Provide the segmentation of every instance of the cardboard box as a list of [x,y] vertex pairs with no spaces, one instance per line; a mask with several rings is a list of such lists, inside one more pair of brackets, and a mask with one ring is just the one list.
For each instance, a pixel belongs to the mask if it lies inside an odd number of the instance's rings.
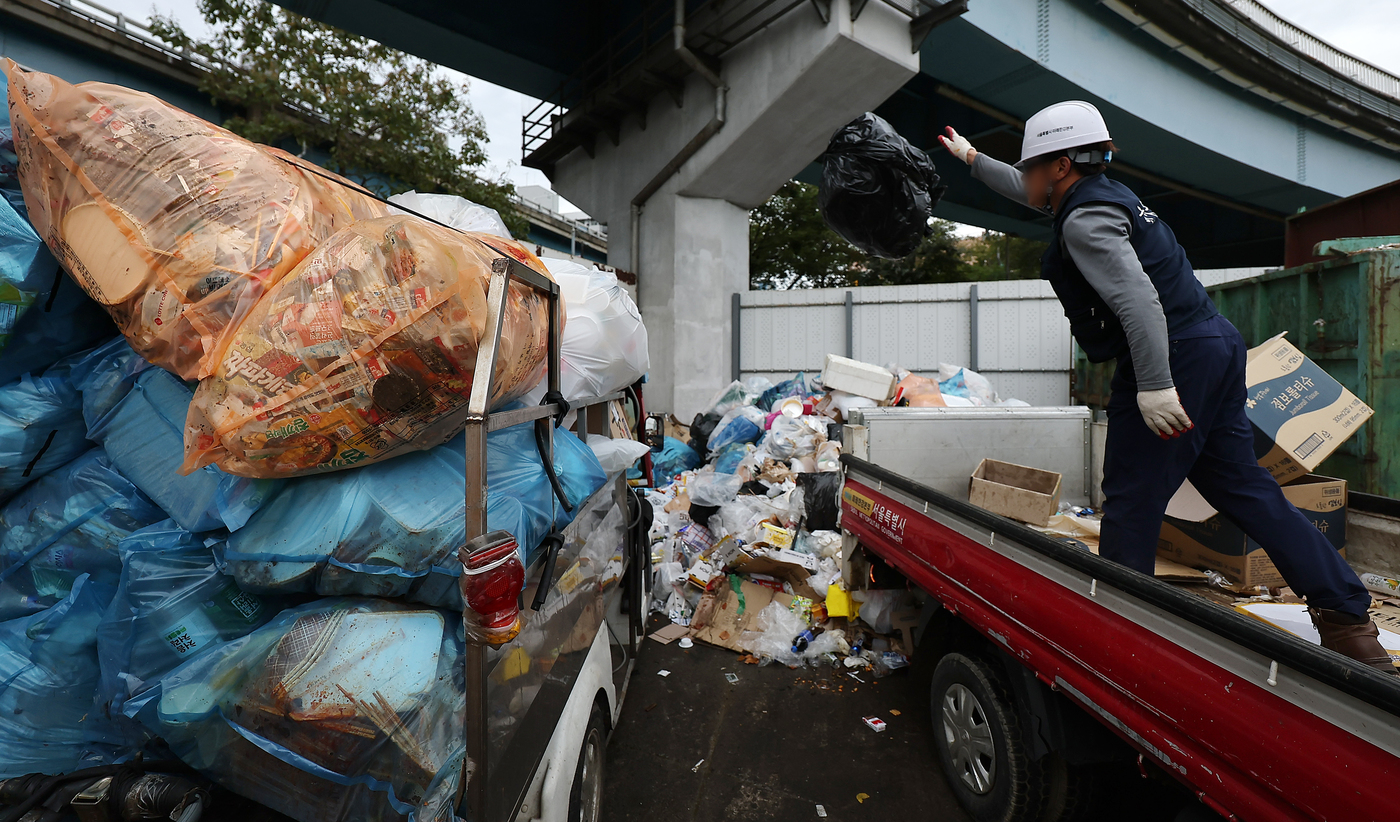
[[1372,410],[1280,335],[1248,352],[1245,379],[1247,390],[1246,410],[1255,431],[1255,451],[1260,463],[1283,485],[1300,479],[1314,469],[1344,442],[1373,414]]
[[757,574],[769,576],[788,583],[795,594],[819,602],[824,601],[810,586],[809,579],[815,571],[815,558],[794,551],[786,550],[758,556],[742,554],[731,563],[733,568],[746,574]]
[[[1158,546],[1158,556],[1189,566],[1218,571],[1237,584],[1280,587],[1286,584],[1277,569],[1261,547],[1224,516],[1218,514],[1199,523],[1169,516],[1165,518]],[[1283,488],[1284,496],[1307,516],[1332,545],[1344,554],[1346,530],[1346,481],[1310,475]]]
[[1050,518],[1057,513],[1061,488],[1061,475],[1055,472],[984,458],[972,475],[969,490],[969,500],[972,504],[1001,515],[1037,526],[1047,526]]
[[691,624],[692,634],[695,638],[710,644],[741,652],[747,651],[740,641],[745,631],[753,631],[759,611],[775,600],[789,607],[793,597],[731,575],[720,582],[716,589],[705,594],[697,608]]
[[886,368],[828,353],[822,374],[822,381],[826,388],[843,391],[852,394],[869,398],[881,402],[888,400],[893,393],[896,382],[895,375]]

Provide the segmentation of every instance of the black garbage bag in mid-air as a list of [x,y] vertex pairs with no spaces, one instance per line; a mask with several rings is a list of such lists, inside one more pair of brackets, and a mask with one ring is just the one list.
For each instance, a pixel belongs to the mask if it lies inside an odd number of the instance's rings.
[[946,190],[927,154],[909,143],[883,119],[868,111],[834,133],[825,154],[819,204],[826,224],[862,251],[886,258],[902,258],[911,253],[932,230],[928,223],[933,208]]

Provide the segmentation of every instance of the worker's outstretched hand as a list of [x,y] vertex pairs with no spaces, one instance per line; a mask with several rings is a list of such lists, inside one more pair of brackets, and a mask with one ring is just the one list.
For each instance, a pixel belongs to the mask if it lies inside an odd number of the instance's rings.
[[1177,437],[1194,426],[1180,403],[1179,396],[1175,388],[1137,392],[1137,401],[1146,424],[1163,439]]
[[960,135],[951,127],[945,127],[947,136],[939,136],[938,138],[944,147],[956,157],[969,165],[974,161],[977,151],[968,140]]

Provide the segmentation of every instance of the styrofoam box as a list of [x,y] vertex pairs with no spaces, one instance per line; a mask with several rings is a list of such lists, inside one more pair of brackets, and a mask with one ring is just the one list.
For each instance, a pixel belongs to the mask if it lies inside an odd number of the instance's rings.
[[896,382],[895,375],[885,368],[828,353],[822,375],[822,381],[826,388],[837,390],[885,402],[892,395]]

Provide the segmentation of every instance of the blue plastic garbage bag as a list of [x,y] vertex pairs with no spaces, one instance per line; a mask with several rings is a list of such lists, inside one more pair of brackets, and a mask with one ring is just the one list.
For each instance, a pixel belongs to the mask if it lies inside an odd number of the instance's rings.
[[133,532],[167,517],[158,507],[114,469],[102,449],[95,448],[31,484],[0,507],[0,619],[12,619],[50,607],[67,596],[77,576],[87,573],[96,582],[115,586],[121,571],[118,542]]
[[99,675],[96,631],[102,614],[112,597],[112,588],[93,581],[84,573],[73,581],[71,592],[43,611],[0,623],[0,777],[11,777],[35,772],[62,773],[111,759],[109,724],[93,706]]
[[179,757],[224,787],[303,822],[329,822],[450,819],[463,757],[464,690],[459,615],[375,599],[335,599],[319,600],[284,612],[248,636],[196,656],[162,678],[157,687],[126,703],[126,709],[166,741]]
[[63,358],[88,349],[119,334],[109,316],[55,265],[49,282],[35,303],[19,319],[7,345],[0,353],[0,383],[11,382],[26,373],[37,373]]
[[[245,590],[257,593],[315,592],[324,595],[368,595],[401,598],[459,610],[462,606],[458,585],[461,567],[455,552],[465,541],[465,437],[460,435],[445,445],[353,470],[289,481],[287,489],[230,536],[222,554],[227,569]],[[554,527],[563,528],[572,518],[554,498],[536,446],[531,424],[499,430],[487,435],[488,530],[504,529],[516,536],[527,563],[542,540]],[[567,430],[555,431],[555,465],[571,502],[577,507],[607,479],[591,450]]]
[[736,472],[739,464],[749,451],[749,444],[744,442],[736,442],[728,445],[713,454],[712,460],[715,471],[719,473],[732,474]]
[[70,367],[65,363],[50,368],[41,375],[24,375],[19,380],[0,387],[0,503],[25,485],[64,465],[91,448],[81,411],[81,398],[70,377]]
[[660,452],[653,451],[652,457],[654,486],[660,487],[671,483],[679,473],[698,467],[701,463],[700,455],[686,443],[671,437],[666,437]]
[[712,453],[718,452],[732,444],[742,444],[755,442],[763,435],[764,429],[761,425],[750,419],[741,417],[735,419],[721,430],[719,434],[711,437],[709,441],[709,448]]
[[51,284],[56,263],[29,222],[16,211],[6,199],[0,198],[0,355],[4,352],[18,321]]
[[218,528],[239,529],[249,517],[281,488],[285,481],[246,478],[227,474],[210,464],[184,477],[176,472],[184,459],[183,431],[193,392],[177,377],[146,362],[120,337],[82,357],[74,366],[75,381],[83,394],[83,411],[88,425],[87,438],[102,444],[113,464],[185,530],[199,532]]
[[126,699],[143,692],[184,661],[250,633],[280,612],[283,603],[241,591],[232,577],[221,572],[211,547],[216,538],[189,533],[169,519],[135,532],[119,543],[122,571],[115,595],[97,631],[101,678],[97,696],[104,715],[118,716]]
[[755,403],[756,407],[765,412],[771,412],[773,404],[779,400],[794,396],[807,396],[812,392],[804,372],[799,372],[791,378],[777,384],[763,392]]

